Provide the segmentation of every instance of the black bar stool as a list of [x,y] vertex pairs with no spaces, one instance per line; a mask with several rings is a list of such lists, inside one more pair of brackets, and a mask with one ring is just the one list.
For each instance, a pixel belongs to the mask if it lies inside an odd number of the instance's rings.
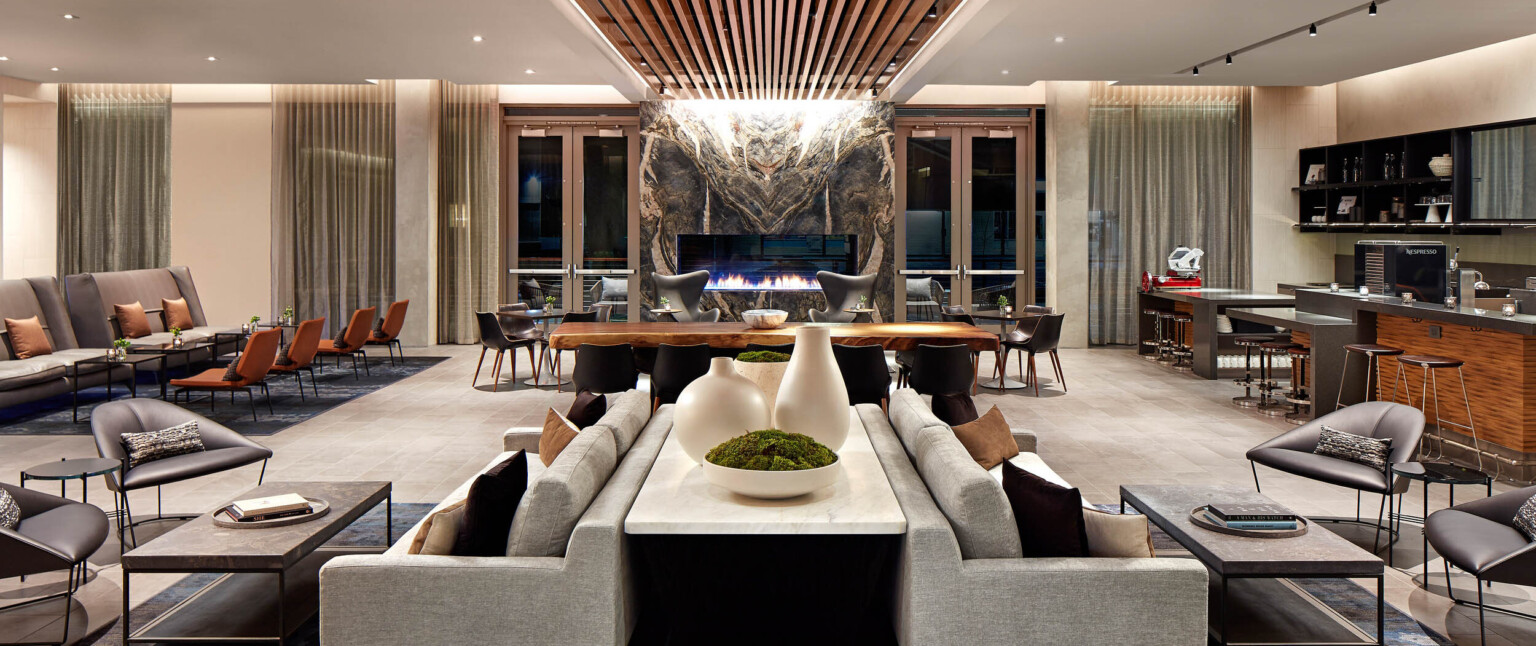
[[1174,362],[1173,367],[1180,371],[1191,371],[1193,366],[1193,349],[1190,338],[1193,315],[1185,313],[1176,313],[1171,317],[1174,327],[1174,346],[1173,350]]
[[1277,358],[1283,355],[1288,357],[1291,350],[1302,346],[1288,341],[1270,341],[1261,344],[1261,383],[1259,387],[1265,401],[1256,406],[1259,413],[1272,416],[1281,416],[1290,412],[1290,404],[1281,398],[1272,396],[1282,388],[1276,379]]
[[1158,343],[1157,361],[1161,363],[1174,363],[1174,333],[1176,325],[1173,320],[1175,316],[1175,312],[1165,311],[1157,311],[1158,322],[1157,327],[1159,336]]
[[[1477,436],[1463,371],[1464,361],[1448,357],[1429,355],[1404,355],[1399,357],[1397,375],[1401,377],[1406,385],[1405,366],[1414,366],[1422,368],[1422,374],[1420,408],[1428,415],[1429,396],[1433,398],[1435,413],[1435,436],[1440,441],[1436,458],[1442,457],[1445,439],[1441,428],[1446,425],[1466,430],[1471,434],[1477,458],[1479,471],[1483,471],[1483,451]],[[1438,397],[1438,387],[1435,371],[1442,369],[1455,369],[1461,382],[1461,386],[1468,424],[1464,425],[1443,418]],[[1407,391],[1409,405],[1412,405],[1411,391]],[[1394,387],[1398,381],[1394,376]],[[1496,469],[1495,478],[1499,475]]]
[[1311,420],[1311,400],[1308,392],[1309,382],[1307,370],[1307,363],[1310,358],[1310,348],[1298,345],[1287,350],[1291,361],[1291,389],[1286,393],[1285,400],[1293,406],[1293,411],[1284,416],[1285,421],[1299,425]]
[[1160,360],[1164,341],[1163,310],[1155,308],[1147,308],[1142,310],[1142,314],[1153,317],[1154,323],[1154,338],[1141,341],[1142,345],[1154,347],[1154,352],[1144,355],[1143,358],[1152,361]]
[[1274,337],[1264,336],[1245,336],[1236,338],[1234,343],[1244,348],[1245,352],[1245,377],[1233,380],[1235,384],[1244,386],[1245,395],[1232,398],[1235,405],[1247,408],[1257,407],[1264,402],[1264,397],[1253,395],[1252,390],[1257,384],[1253,379],[1253,349],[1265,343],[1274,341]]
[[[1339,392],[1336,401],[1336,408],[1342,408],[1342,394],[1351,356],[1358,354],[1364,355],[1367,361],[1366,388],[1365,401],[1376,399],[1375,390],[1371,384],[1380,382],[1377,375],[1380,357],[1387,356],[1395,356],[1403,354],[1402,349],[1377,344],[1359,343],[1345,345],[1346,354],[1341,371]],[[1396,402],[1398,380],[1394,377],[1394,387],[1392,401]],[[1406,376],[1403,383],[1406,384]],[[1398,375],[1402,374],[1400,369]]]

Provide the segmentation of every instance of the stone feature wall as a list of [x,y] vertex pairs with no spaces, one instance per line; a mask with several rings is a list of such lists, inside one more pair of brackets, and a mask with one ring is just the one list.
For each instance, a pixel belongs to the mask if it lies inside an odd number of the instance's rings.
[[[646,311],[656,306],[653,273],[676,274],[676,235],[683,234],[857,234],[859,274],[878,274],[875,296],[876,320],[892,321],[894,302],[894,106],[886,102],[840,101],[659,101],[640,104],[640,259],[641,297]],[[827,307],[820,292],[706,292],[704,306],[724,308],[722,320],[740,320],[739,311],[764,307],[786,310],[792,320],[808,320],[807,310]]]

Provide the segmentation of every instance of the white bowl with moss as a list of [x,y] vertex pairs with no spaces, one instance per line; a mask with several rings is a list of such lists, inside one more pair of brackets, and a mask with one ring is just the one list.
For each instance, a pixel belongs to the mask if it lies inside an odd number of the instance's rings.
[[750,432],[727,441],[710,450],[702,464],[706,478],[710,483],[740,495],[763,499],[783,499],[802,496],[832,485],[841,471],[841,461],[834,452],[807,436],[770,429]]

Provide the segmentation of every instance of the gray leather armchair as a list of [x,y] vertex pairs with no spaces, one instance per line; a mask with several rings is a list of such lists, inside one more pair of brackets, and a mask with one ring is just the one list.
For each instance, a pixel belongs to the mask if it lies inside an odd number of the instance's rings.
[[874,286],[877,275],[873,274],[856,276],[844,275],[826,271],[819,271],[816,276],[826,298],[827,310],[808,310],[810,321],[845,323],[853,322],[858,315],[844,310],[857,306],[860,296],[864,296],[872,307],[874,300]]
[[[1246,452],[1253,469],[1256,490],[1259,486],[1256,464],[1319,481],[1382,496],[1386,515],[1379,514],[1375,523],[1378,541],[1383,520],[1394,514],[1393,495],[1405,492],[1411,481],[1391,476],[1392,464],[1414,461],[1417,455],[1425,423],[1423,412],[1400,404],[1376,401],[1357,404],[1330,413],[1269,440]],[[1324,425],[1337,430],[1379,439],[1391,438],[1391,447],[1385,468],[1377,469],[1363,464],[1314,453]],[[1353,522],[1364,522],[1357,518]]]
[[[1529,619],[1536,619],[1535,615],[1483,604],[1484,582],[1497,582],[1536,587],[1536,542],[1531,541],[1514,526],[1513,520],[1518,509],[1536,493],[1536,486],[1531,486],[1433,512],[1425,521],[1425,531],[1429,543],[1444,559],[1448,593],[1454,602],[1478,608],[1480,633],[1485,633],[1483,618],[1487,609]],[[1456,598],[1450,582],[1450,565],[1476,576],[1478,598],[1476,603]],[[1485,635],[1478,643],[1487,643]]]
[[707,269],[673,276],[652,273],[656,285],[658,305],[661,297],[667,298],[672,307],[682,311],[672,314],[675,320],[681,322],[718,322],[722,312],[718,308],[706,310],[702,309],[701,303],[704,290],[709,281],[710,275]]
[[94,506],[0,482],[0,486],[14,498],[20,508],[20,521],[15,529],[0,528],[0,579],[68,569],[69,573],[65,591],[1,607],[0,611],[31,605],[59,598],[65,598],[64,630],[59,644],[69,643],[69,628],[74,595],[86,577],[86,559],[103,545],[109,530],[108,519],[102,510]]
[[[118,528],[120,543],[125,528],[137,546],[133,530],[138,524],[166,519],[190,519],[197,515],[165,516],[159,506],[158,494],[156,517],[133,523],[128,493],[134,490],[154,487],[230,470],[260,462],[263,467],[257,483],[263,479],[267,461],[274,454],[270,449],[207,418],[165,401],[150,399],[129,399],[102,404],[94,410],[91,421],[93,435],[100,457],[123,460],[126,466],[119,473],[106,475],[108,487],[120,496],[122,507],[129,522],[120,522]],[[126,467],[127,455],[121,438],[122,434],[160,430],[196,420],[205,451],[180,455],[137,465],[130,469]]]

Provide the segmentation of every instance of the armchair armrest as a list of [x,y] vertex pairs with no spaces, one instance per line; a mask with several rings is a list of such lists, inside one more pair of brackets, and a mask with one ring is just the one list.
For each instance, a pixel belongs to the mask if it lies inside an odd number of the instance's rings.
[[[1519,585],[1529,585],[1536,582],[1536,577],[1531,573],[1536,572],[1536,542],[1531,542],[1524,547],[1498,559],[1484,568],[1481,576],[1488,577]],[[1498,579],[1499,575],[1510,573],[1511,578]]]
[[0,489],[7,491],[16,502],[20,510],[20,517],[23,519],[37,515],[53,509],[74,503],[67,499],[14,485],[0,483]]
[[1016,430],[1012,430],[1012,434],[1019,451],[1025,453],[1038,453],[1037,448],[1038,441],[1036,436],[1032,431]]
[[503,435],[503,451],[515,451],[522,450],[530,454],[537,454],[540,437],[542,436],[542,428],[532,427],[515,427],[508,429]]

